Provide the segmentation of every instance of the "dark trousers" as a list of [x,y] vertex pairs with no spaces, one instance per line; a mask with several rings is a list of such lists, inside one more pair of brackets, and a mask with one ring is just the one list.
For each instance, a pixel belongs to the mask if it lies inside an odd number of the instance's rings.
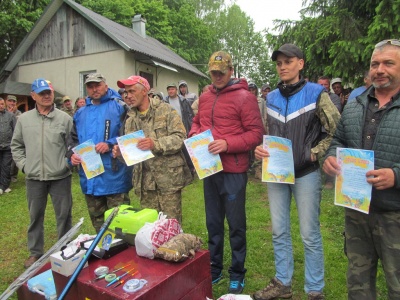
[[54,208],[57,226],[58,238],[59,239],[65,235],[72,226],[72,207],[71,176],[68,176],[64,179],[44,181],[26,179],[27,198],[30,217],[30,224],[28,230],[28,248],[30,252],[30,255],[38,257],[44,253],[44,220],[46,207],[48,199],[48,195],[50,195]]
[[11,150],[9,149],[7,150],[1,150],[0,153],[0,189],[5,190],[10,186],[11,179],[11,175],[10,173],[11,169],[12,157]]
[[348,260],[347,283],[349,300],[373,300],[377,299],[376,280],[377,276],[378,262],[380,259],[382,266],[386,281],[388,293],[388,300],[400,299],[400,240],[399,236],[400,226],[400,211],[395,211],[383,212],[379,213],[373,212],[366,214],[350,209],[345,209],[346,247]]
[[206,223],[208,231],[208,246],[211,258],[211,271],[213,277],[217,277],[223,269],[224,227],[224,220],[226,216],[229,228],[229,235],[232,257],[232,261],[229,270],[231,280],[243,280],[246,270],[244,266],[246,255],[246,224],[245,201],[247,178],[247,173],[229,173],[219,172],[204,179],[204,192],[206,216]]

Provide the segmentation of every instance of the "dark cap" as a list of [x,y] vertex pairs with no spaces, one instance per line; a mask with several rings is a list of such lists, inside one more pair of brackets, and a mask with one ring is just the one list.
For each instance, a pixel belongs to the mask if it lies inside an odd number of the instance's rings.
[[271,57],[272,60],[275,61],[277,60],[277,56],[281,53],[287,56],[288,57],[296,57],[300,59],[304,59],[304,57],[303,53],[296,45],[292,44],[283,44],[279,49],[274,51]]

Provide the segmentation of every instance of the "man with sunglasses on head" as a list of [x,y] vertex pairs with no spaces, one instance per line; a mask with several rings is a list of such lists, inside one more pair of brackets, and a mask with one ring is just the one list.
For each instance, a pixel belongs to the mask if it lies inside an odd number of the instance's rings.
[[333,176],[340,174],[341,170],[336,160],[336,151],[338,147],[373,150],[374,154],[375,169],[366,173],[366,181],[372,185],[372,196],[368,215],[348,208],[345,209],[345,234],[348,265],[347,277],[348,299],[353,300],[363,299],[370,300],[377,298],[376,283],[378,261],[380,260],[385,274],[388,292],[388,299],[400,299],[400,150],[400,40],[384,40],[376,45],[372,54],[369,73],[372,84],[366,91],[346,105],[331,144],[327,152],[323,168],[326,173]]
[[44,254],[44,229],[43,225],[48,193],[51,197],[56,217],[58,235],[60,239],[71,227],[72,194],[71,189],[71,171],[65,156],[67,151],[67,140],[72,128],[72,118],[54,106],[54,92],[50,83],[42,78],[38,78],[32,84],[31,96],[36,103],[35,108],[21,115],[17,122],[11,144],[12,155],[19,169],[25,174],[27,199],[30,217],[30,224],[28,230],[28,248],[31,254],[24,264],[25,269],[29,267],[39,259]]

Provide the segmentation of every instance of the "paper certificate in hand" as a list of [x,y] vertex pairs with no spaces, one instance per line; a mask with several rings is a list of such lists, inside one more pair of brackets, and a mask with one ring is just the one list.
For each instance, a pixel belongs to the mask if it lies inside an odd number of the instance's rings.
[[90,179],[99,175],[104,172],[104,166],[102,162],[101,157],[95,150],[95,145],[91,139],[77,146],[72,149],[74,153],[78,155],[81,159],[81,165],[87,178]]
[[222,163],[219,154],[211,154],[208,150],[208,145],[214,140],[210,129],[203,132],[190,138],[185,140],[184,142],[199,178],[202,179],[223,170]]
[[138,130],[140,131],[133,132],[120,137],[117,137],[117,141],[122,155],[127,165],[130,166],[141,162],[154,157],[154,156],[150,150],[140,150],[137,146],[139,140],[145,137],[143,130]]
[[335,192],[335,205],[343,206],[349,208],[368,214],[371,200],[372,185],[367,182],[366,172],[374,169],[374,152],[370,150],[366,150],[343,148],[337,148],[337,161],[341,169],[341,173],[336,177]]
[[270,156],[263,158],[262,163],[262,182],[286,183],[290,184],[294,184],[295,180],[294,171],[294,163],[293,158],[292,143],[290,140],[283,138],[274,136],[264,135],[263,140],[263,148],[269,152]]

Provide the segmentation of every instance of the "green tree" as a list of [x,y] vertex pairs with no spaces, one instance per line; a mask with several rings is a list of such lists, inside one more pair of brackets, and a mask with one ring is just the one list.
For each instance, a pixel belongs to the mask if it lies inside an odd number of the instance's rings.
[[0,45],[0,70],[11,54],[18,46],[27,33],[29,32],[35,22],[41,15],[45,6],[49,3],[49,0],[24,0],[4,1],[0,1],[0,39],[2,42]]
[[289,42],[297,45],[305,52],[306,64],[304,73],[313,80],[322,74],[334,77],[341,77],[346,82],[352,82],[356,85],[362,84],[362,73],[369,68],[369,62],[374,45],[382,39],[398,37],[400,18],[397,12],[400,7],[400,0],[375,0],[367,1],[357,0],[353,1],[339,0],[304,0],[300,21],[275,20],[276,29],[281,30],[281,34],[271,38],[270,43],[272,49],[278,48],[281,44]]

